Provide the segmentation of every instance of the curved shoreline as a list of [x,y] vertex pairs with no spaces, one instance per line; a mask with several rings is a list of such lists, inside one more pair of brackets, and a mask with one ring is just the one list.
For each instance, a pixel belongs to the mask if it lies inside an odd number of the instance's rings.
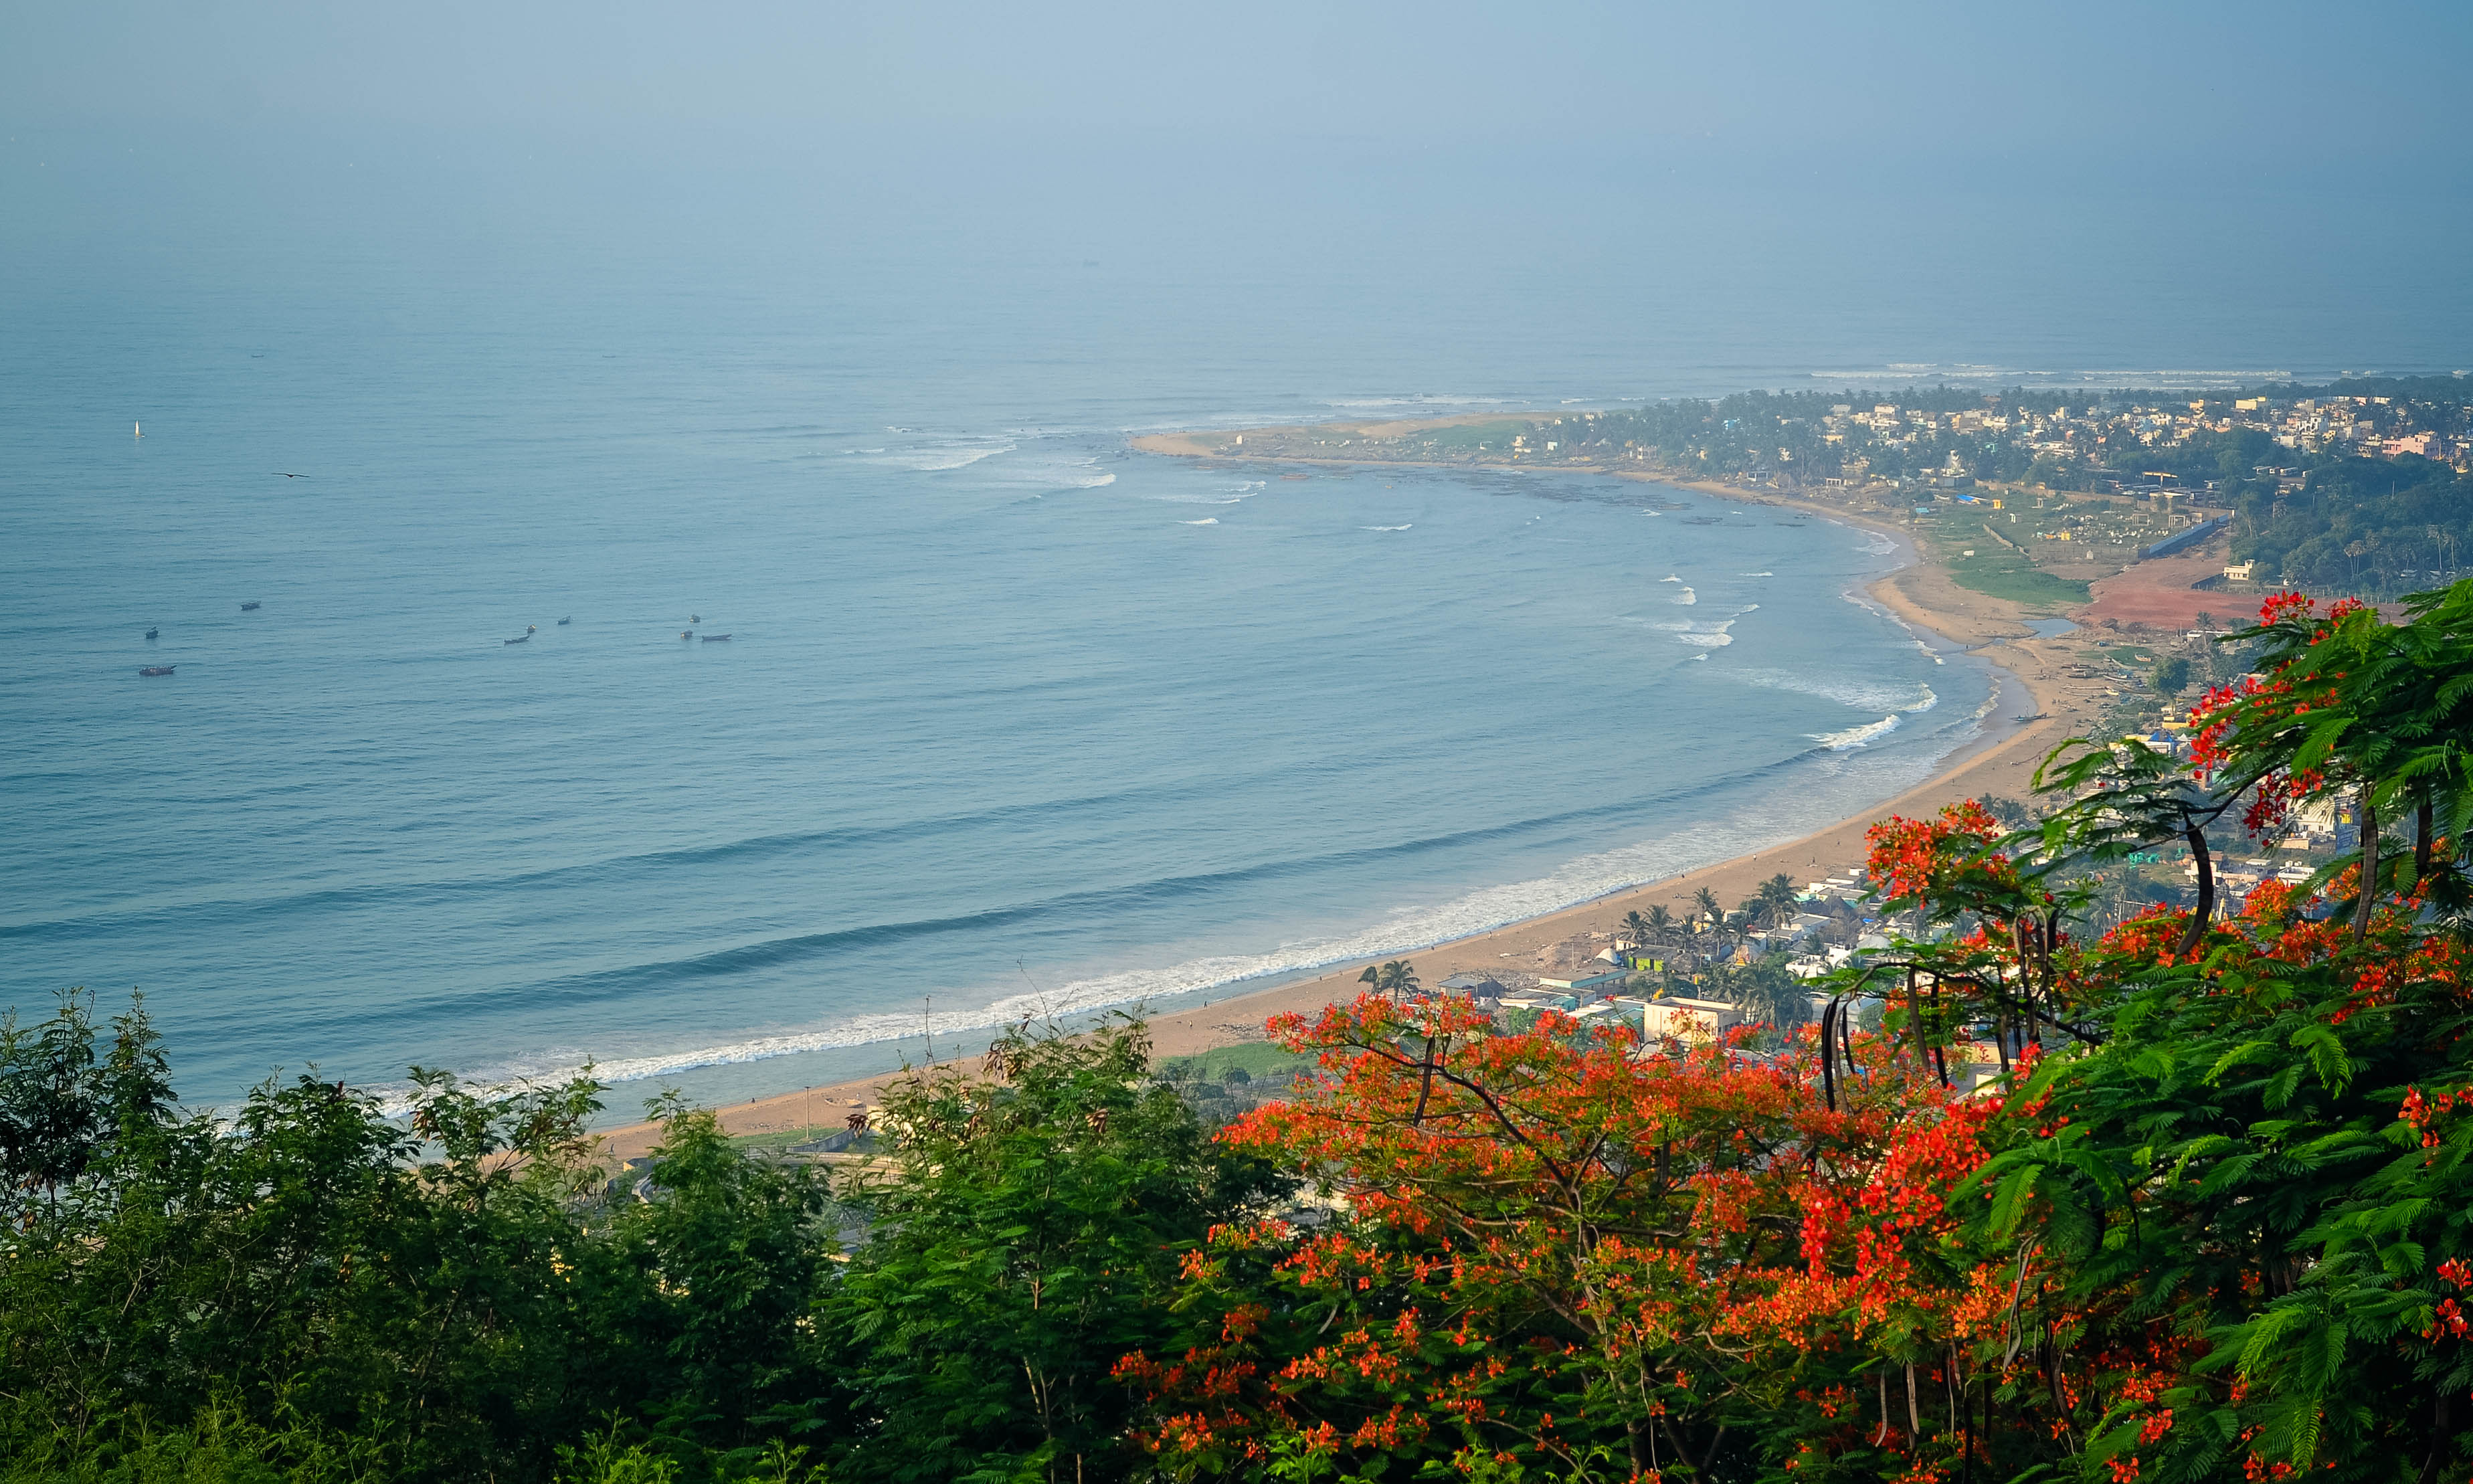
[[[1687,905],[1704,886],[1728,902],[1749,896],[1760,881],[1782,871],[1802,880],[1861,862],[1863,830],[1885,815],[1926,813],[1963,798],[1994,794],[2023,797],[2035,762],[2080,720],[2079,696],[2062,684],[2054,642],[2026,634],[2017,605],[1957,588],[1907,533],[1885,522],[1822,502],[1633,470],[1574,467],[1543,471],[1609,474],[1746,503],[1782,507],[1885,535],[1897,544],[1901,564],[1861,586],[1861,593],[1904,627],[1986,662],[1995,675],[1994,701],[1981,730],[1939,759],[1933,775],[1901,794],[1804,835],[1703,867],[1612,891],[1533,917],[1385,956],[1415,955],[1421,978],[1430,984],[1456,972],[1526,968],[1577,934],[1606,927],[1631,910]],[[1152,1016],[1149,1023],[1158,1055],[1178,1056],[1261,1038],[1264,1019],[1289,1012],[1309,1013],[1357,993],[1357,961],[1316,974]],[[725,1128],[736,1136],[837,1127],[854,1108],[874,1105],[906,1067],[729,1105],[717,1110]],[[1290,467],[1480,468],[1511,466],[1238,455],[1195,446],[1189,434],[1153,434],[1129,440],[1135,450],[1159,455]],[[607,1151],[621,1160],[641,1157],[659,1137],[654,1125],[635,1123],[603,1132]],[[2013,695],[2023,694],[2035,721],[2012,722]]]

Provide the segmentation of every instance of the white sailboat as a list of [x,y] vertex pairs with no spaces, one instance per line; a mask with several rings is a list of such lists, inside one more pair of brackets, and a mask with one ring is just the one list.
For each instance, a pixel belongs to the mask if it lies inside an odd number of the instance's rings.
[[142,422],[133,421],[133,431],[132,436],[136,439],[142,439]]

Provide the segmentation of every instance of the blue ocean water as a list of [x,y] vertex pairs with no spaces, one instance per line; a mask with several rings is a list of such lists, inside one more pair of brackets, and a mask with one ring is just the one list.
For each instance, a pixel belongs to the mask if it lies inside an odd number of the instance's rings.
[[[1850,596],[1896,558],[1862,531],[1608,477],[1398,470],[1283,477],[1130,453],[1139,431],[1366,414],[1556,406],[1852,375],[2120,376],[2121,343],[1998,282],[1898,319],[1814,315],[1828,283],[1778,293],[1789,249],[1696,295],[1611,263],[1579,298],[1480,264],[1448,296],[1431,267],[1386,279],[1364,251],[1337,262],[986,244],[599,250],[569,235],[309,233],[101,234],[72,224],[8,235],[0,419],[0,1003],[34,1009],[63,985],[147,991],[190,1098],[222,1101],[277,1066],[396,1086],[414,1062],[489,1078],[599,1065],[618,1113],[665,1085],[713,1100],[796,1088],[952,1048],[1018,1015],[1188,998],[1434,942],[1783,839],[1896,794],[1998,712],[1993,676]],[[2202,323],[2182,365],[2290,368],[2281,345]]]

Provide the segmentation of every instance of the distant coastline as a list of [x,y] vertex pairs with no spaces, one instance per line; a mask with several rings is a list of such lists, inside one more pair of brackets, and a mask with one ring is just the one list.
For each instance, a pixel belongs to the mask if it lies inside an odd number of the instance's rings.
[[[1886,814],[1929,812],[1964,797],[2025,795],[2036,761],[2099,711],[2097,691],[2064,673],[2075,657],[2061,641],[2036,637],[2023,620],[2024,605],[1958,587],[1907,530],[1837,503],[1647,469],[1556,465],[1549,471],[1606,473],[1737,501],[1789,509],[1881,534],[1896,543],[1904,564],[1863,586],[1862,594],[1904,623],[1992,665],[2000,689],[1980,733],[1945,756],[1932,778],[1894,798],[1798,839],[1411,953],[1425,982],[1532,961],[1580,934],[1654,904],[1683,909],[1703,887],[1732,902],[1781,870],[1801,879],[1861,862],[1864,828]],[[1149,1022],[1158,1056],[1182,1056],[1263,1038],[1263,1020],[1355,996],[1361,965],[1351,963],[1301,981],[1229,995],[1205,1005],[1155,1014]],[[1368,428],[1346,424],[1142,435],[1129,441],[1136,451],[1159,456],[1306,468],[1381,467],[1454,468],[1520,467],[1507,458],[1438,463],[1357,457],[1328,448],[1314,453],[1233,451],[1236,438],[1286,442],[1276,435]],[[839,1126],[850,1113],[874,1105],[902,1070],[728,1105],[719,1112],[728,1131],[749,1136]],[[641,1157],[659,1135],[651,1124],[636,1123],[605,1132],[606,1148],[618,1159]],[[1500,420],[1494,416],[1374,424],[1392,437],[1424,428]]]

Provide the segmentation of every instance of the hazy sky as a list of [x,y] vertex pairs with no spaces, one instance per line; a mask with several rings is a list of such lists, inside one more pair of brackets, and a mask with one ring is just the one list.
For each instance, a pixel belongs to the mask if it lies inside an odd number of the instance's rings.
[[102,133],[500,134],[617,149],[750,144],[826,150],[895,141],[1124,148],[1170,140],[1213,154],[1256,147],[1419,152],[1448,147],[1599,154],[1696,148],[1810,154],[1904,190],[1954,164],[2074,169],[2089,150],[2125,150],[2196,173],[2292,158],[2389,180],[2399,166],[2443,173],[2433,188],[2461,189],[2473,132],[2473,5],[2444,4],[1676,5],[1261,4],[1214,8],[1148,4],[21,4],[0,17],[0,116],[19,141]]
[[390,261],[453,296],[494,272],[588,302],[592,272],[632,257],[713,292],[826,272],[842,288],[934,263],[938,291],[1042,263],[1075,272],[1092,259],[1182,292],[1392,294],[1406,323],[1432,296],[1498,299],[1506,314],[1572,314],[1652,281],[1677,305],[1797,295],[1784,313],[1875,313],[1886,355],[1917,314],[1986,322],[1981,355],[2044,355],[2008,324],[2050,323],[2057,302],[2093,344],[2168,357],[2234,342],[2277,358],[2288,342],[2349,357],[2454,367],[2473,328],[2462,246],[2473,226],[2473,3],[1523,5],[1279,3],[1212,9],[1154,4],[237,4],[14,3],[0,15],[1,306],[76,280],[113,287],[158,268],[283,299],[321,282],[348,299]]

